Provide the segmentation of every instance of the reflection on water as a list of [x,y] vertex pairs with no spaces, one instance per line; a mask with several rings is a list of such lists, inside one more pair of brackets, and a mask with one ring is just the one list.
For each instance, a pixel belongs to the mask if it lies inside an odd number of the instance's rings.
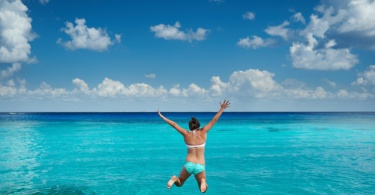
[[5,181],[0,189],[0,193],[5,193],[6,194],[33,188],[35,182],[39,183],[38,177],[39,177],[37,169],[40,165],[37,159],[42,155],[43,151],[39,144],[42,137],[33,127],[35,122],[7,122],[1,124],[0,131],[0,151],[2,151],[0,154],[0,181]]

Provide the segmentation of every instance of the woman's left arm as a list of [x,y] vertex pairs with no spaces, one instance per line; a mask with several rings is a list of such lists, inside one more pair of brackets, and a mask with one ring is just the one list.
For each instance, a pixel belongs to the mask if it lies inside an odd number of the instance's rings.
[[175,122],[165,117],[161,114],[159,110],[158,109],[158,113],[161,118],[170,125],[177,130],[180,134],[184,135],[188,132],[186,130],[182,128]]

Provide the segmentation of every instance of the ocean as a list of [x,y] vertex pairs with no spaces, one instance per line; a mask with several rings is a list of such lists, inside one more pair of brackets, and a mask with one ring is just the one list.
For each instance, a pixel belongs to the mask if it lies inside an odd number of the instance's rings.
[[[166,188],[166,184],[172,175],[178,175],[183,165],[187,150],[181,135],[161,119],[156,112],[144,113],[0,113],[0,194],[169,194],[200,194],[195,178],[191,176],[182,187]],[[206,173],[209,187],[206,194],[369,194],[375,194],[375,113],[369,112],[342,113],[276,112],[224,112],[220,119],[208,134],[206,149]],[[191,115],[197,117],[202,125],[210,121],[215,113],[207,112],[200,113],[188,112],[166,112],[162,114],[187,129]]]

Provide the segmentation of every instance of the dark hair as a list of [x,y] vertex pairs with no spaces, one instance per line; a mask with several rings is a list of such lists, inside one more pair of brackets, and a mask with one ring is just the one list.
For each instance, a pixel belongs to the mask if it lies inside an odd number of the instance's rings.
[[200,124],[198,120],[194,117],[193,116],[189,122],[189,129],[191,130],[195,130],[199,128],[200,126]]

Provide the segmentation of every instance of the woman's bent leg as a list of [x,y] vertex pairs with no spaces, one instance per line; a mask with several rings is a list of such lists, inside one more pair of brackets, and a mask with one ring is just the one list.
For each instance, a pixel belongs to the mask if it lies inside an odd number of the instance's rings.
[[186,180],[190,175],[186,170],[185,167],[182,167],[182,169],[180,173],[179,177],[173,176],[171,178],[167,184],[167,188],[169,188],[174,184],[178,187],[182,186]]
[[206,172],[204,171],[200,172],[199,174],[195,175],[196,180],[198,184],[199,190],[203,193],[205,193],[208,188],[208,186],[206,180]]

